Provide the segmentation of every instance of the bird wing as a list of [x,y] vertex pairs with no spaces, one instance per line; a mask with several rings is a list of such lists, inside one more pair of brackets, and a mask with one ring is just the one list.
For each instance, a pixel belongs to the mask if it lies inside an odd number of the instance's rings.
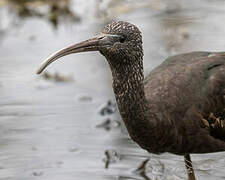
[[[212,152],[225,151],[225,56],[221,56],[221,54],[217,54],[217,55],[207,58],[209,60],[203,65],[201,70],[205,76],[205,80],[202,78],[203,85],[200,91],[195,93],[198,94],[195,102],[186,112],[184,116],[183,122],[186,122],[190,123],[186,126],[187,130],[187,136],[189,137],[185,143],[187,144],[187,151],[193,153],[205,153]],[[198,126],[199,120],[200,122],[200,126]],[[199,81],[200,85],[202,83]]]
[[162,118],[161,120],[164,124],[168,122],[168,127],[174,127],[175,136],[178,138],[183,137],[183,140],[177,140],[183,144],[172,146],[168,151],[177,153],[186,151],[190,153],[202,153],[225,150],[225,141],[224,143],[225,131],[224,120],[225,114],[224,110],[225,106],[224,94],[225,86],[225,53],[195,52],[170,57],[148,75],[144,81],[146,99],[157,108],[154,112],[159,113]]
[[[225,63],[215,62],[215,64],[212,64],[207,68],[206,73],[208,76],[206,83],[202,90],[202,93],[205,97],[205,104],[203,107],[203,120],[205,127],[206,128],[210,131],[210,135],[217,139],[219,139],[223,141],[225,141]],[[225,62],[225,57],[221,57],[222,58]]]

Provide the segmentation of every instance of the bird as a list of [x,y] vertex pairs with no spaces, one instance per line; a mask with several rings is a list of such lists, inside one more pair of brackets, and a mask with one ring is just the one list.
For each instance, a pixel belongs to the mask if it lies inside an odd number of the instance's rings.
[[142,148],[146,150],[150,153],[159,154],[166,152],[184,156],[184,159],[188,180],[196,180],[190,154],[198,154],[225,151],[225,52],[215,52],[197,51],[176,55],[169,57],[153,70],[146,76],[144,76],[143,61],[143,43],[141,31],[133,24],[123,21],[114,21],[102,28],[101,33],[89,39],[62,49],[54,53],[43,62],[37,72],[38,75],[50,64],[60,58],[70,54],[91,51],[97,51],[104,56],[108,63],[112,74],[112,85],[119,112],[131,138],[134,141]]

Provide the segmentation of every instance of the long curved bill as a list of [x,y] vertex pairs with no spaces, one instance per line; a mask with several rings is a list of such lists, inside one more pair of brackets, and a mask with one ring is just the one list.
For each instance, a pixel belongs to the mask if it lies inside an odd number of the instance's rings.
[[62,57],[73,53],[77,53],[91,51],[98,51],[100,47],[107,46],[113,43],[112,39],[113,40],[119,39],[117,35],[114,35],[102,34],[100,35],[95,37],[70,46],[62,49],[56,52],[46,59],[41,65],[37,72],[37,74],[39,74],[49,65],[53,62]]

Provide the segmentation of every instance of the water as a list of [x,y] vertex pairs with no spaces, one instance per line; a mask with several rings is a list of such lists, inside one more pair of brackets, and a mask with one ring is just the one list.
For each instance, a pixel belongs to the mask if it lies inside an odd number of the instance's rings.
[[[115,102],[111,86],[111,76],[108,65],[102,56],[97,53],[88,53],[72,55],[62,59],[48,68],[47,76],[37,76],[35,72],[43,60],[51,53],[65,46],[88,38],[98,33],[102,27],[113,19],[125,20],[135,24],[143,31],[145,59],[144,63],[146,73],[159,64],[167,57],[174,54],[196,50],[224,51],[225,47],[224,35],[225,31],[224,21],[225,17],[225,2],[220,0],[214,1],[200,0],[190,1],[178,0],[169,1],[163,0],[159,1],[153,0],[137,1],[131,0],[127,1],[93,0],[89,2],[78,0],[71,1],[67,0],[57,1],[33,1],[24,5],[22,0],[12,1],[0,0],[0,52],[1,56],[0,67],[0,180],[84,180],[88,179],[97,180],[126,180],[135,179],[139,180],[160,179],[176,180],[186,179],[183,157],[167,154],[159,156],[147,153],[130,140],[117,112],[109,115],[103,115],[99,112],[107,104],[108,100]],[[213,153],[215,154],[196,155],[192,156],[193,163],[198,179],[215,180],[224,179],[225,153]]]

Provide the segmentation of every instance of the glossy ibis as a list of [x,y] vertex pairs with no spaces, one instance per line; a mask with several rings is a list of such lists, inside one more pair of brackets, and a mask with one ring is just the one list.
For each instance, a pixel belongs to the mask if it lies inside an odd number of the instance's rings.
[[168,152],[180,155],[184,155],[185,163],[189,179],[195,179],[195,177],[190,157],[190,153],[205,153],[225,151],[225,52],[193,52],[174,56],[167,59],[144,78],[143,67],[143,57],[142,36],[140,31],[135,25],[125,22],[120,21],[118,22],[113,22],[103,28],[101,34],[90,39],[68,47],[56,52],[45,61],[40,68],[37,73],[41,73],[48,65],[59,58],[69,54],[90,51],[99,51],[107,60],[111,69],[113,78],[113,88],[120,113],[131,138],[144,149],[152,153],[158,153]]

